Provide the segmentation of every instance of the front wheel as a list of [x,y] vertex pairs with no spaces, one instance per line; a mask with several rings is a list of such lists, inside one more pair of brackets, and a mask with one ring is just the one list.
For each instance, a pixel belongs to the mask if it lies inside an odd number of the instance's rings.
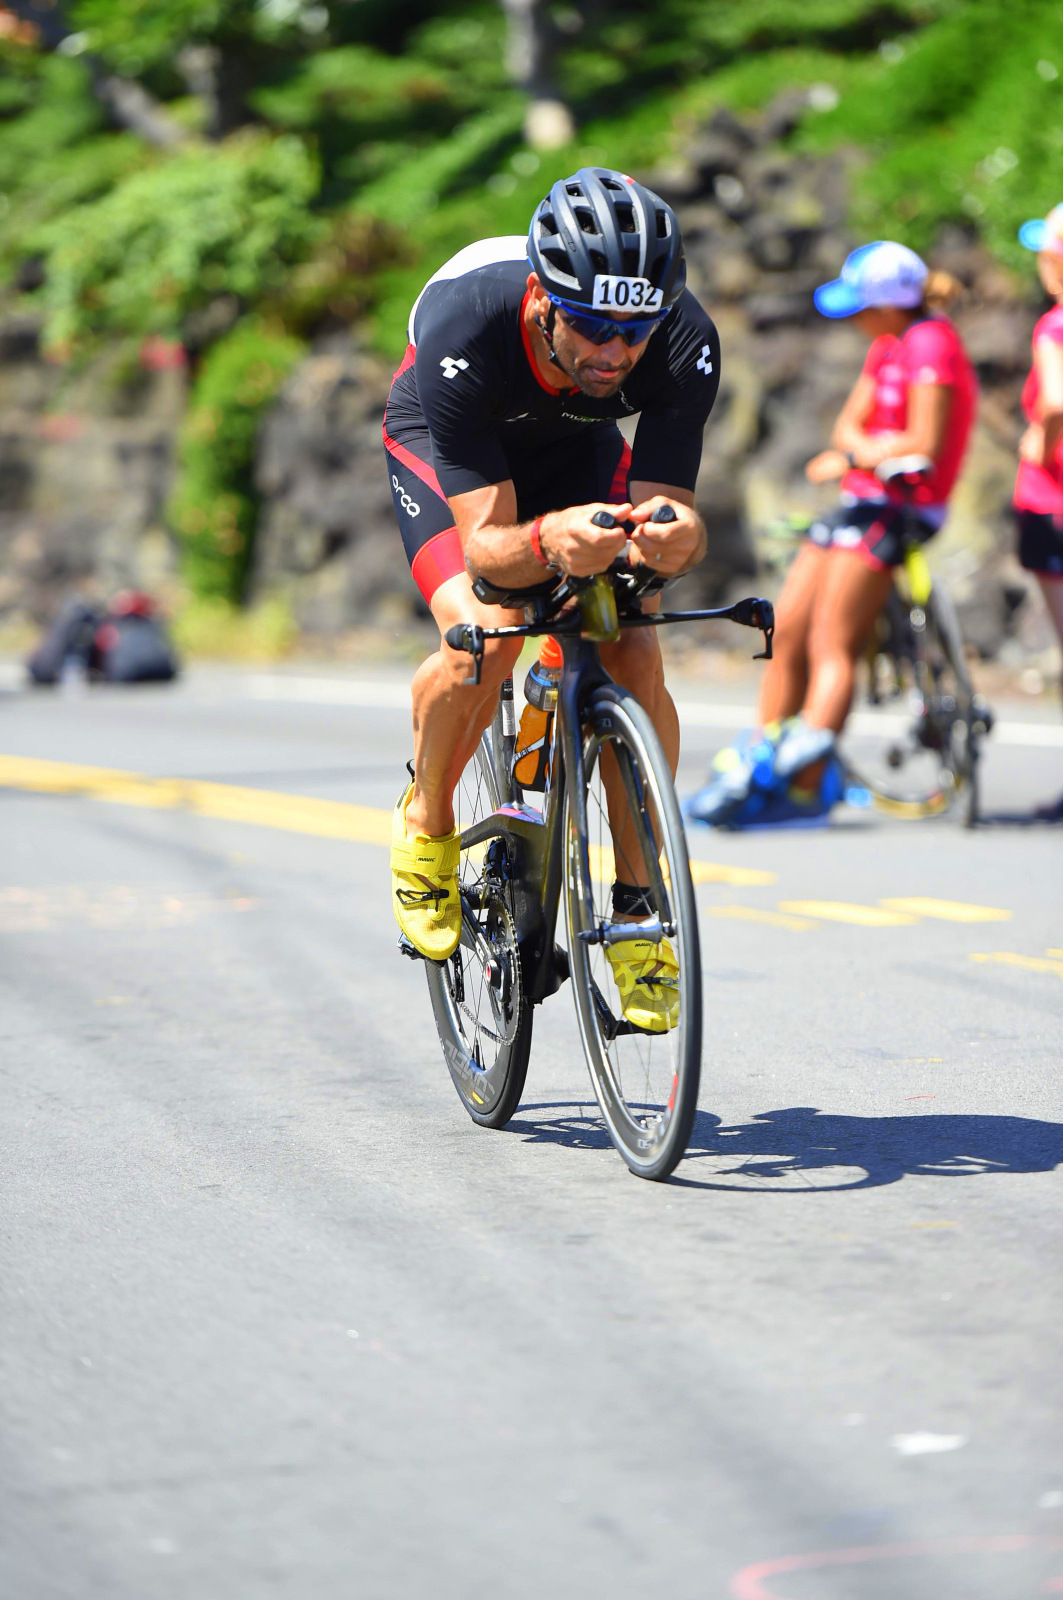
[[[572,985],[581,1038],[594,1089],[612,1140],[632,1171],[646,1179],[666,1179],[686,1151],[697,1106],[702,1036],[701,966],[696,910],[685,837],[669,766],[649,716],[631,695],[612,688],[596,696],[584,734],[582,785],[569,781],[565,801],[566,911]],[[625,1018],[621,990],[629,981],[608,958],[609,947],[619,955],[628,930],[649,939],[662,961],[651,961],[642,971],[678,969],[678,1016],[673,1025],[654,1032]],[[619,919],[613,910],[613,881],[646,889],[641,929]]]

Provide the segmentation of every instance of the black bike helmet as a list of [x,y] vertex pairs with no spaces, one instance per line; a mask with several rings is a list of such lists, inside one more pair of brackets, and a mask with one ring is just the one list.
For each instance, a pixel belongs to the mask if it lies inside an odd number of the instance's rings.
[[561,299],[589,307],[593,302],[595,277],[602,274],[644,278],[661,290],[663,307],[672,306],[682,293],[686,279],[685,259],[678,221],[672,209],[652,191],[620,172],[603,168],[581,168],[575,175],[555,183],[532,217],[528,250],[530,262],[545,290]]

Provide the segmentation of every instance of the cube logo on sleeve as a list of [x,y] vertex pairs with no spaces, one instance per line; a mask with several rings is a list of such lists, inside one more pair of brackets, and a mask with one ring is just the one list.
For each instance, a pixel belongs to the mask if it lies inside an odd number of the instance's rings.
[[445,378],[452,381],[460,372],[468,369],[469,363],[466,359],[447,356],[440,361],[439,365],[443,369]]

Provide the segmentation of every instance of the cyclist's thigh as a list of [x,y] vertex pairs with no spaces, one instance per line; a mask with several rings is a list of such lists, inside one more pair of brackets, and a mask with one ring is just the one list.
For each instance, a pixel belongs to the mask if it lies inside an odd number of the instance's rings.
[[427,431],[410,431],[400,440],[391,439],[386,447],[387,466],[395,511],[404,548],[415,581],[429,606],[437,587],[465,571],[461,541],[451,511],[431,464],[431,445]]
[[854,654],[860,649],[887,597],[892,583],[892,568],[870,564],[862,550],[833,549],[827,558],[815,599],[809,638],[810,653],[840,648]]

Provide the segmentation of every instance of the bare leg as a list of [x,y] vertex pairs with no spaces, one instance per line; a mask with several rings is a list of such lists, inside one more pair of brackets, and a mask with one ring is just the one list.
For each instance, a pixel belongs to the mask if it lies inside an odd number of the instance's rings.
[[512,671],[524,642],[520,639],[488,641],[484,656],[481,686],[473,688],[462,683],[472,673],[472,657],[450,649],[441,636],[455,623],[474,622],[488,628],[523,622],[523,615],[480,603],[472,593],[471,579],[459,574],[438,588],[430,604],[441,634],[440,649],[424,661],[412,681],[415,787],[406,812],[408,833],[439,837],[454,829],[453,795],[461,774],[493,716],[501,684]]
[[817,594],[808,635],[809,685],[803,711],[809,725],[841,732],[850,708],[855,680],[855,666],[867,636],[888,595],[893,578],[890,570],[871,567],[858,552],[835,549],[828,553],[823,580]]
[[803,707],[808,685],[808,634],[817,595],[824,581],[825,569],[833,554],[805,541],[791,567],[776,605],[776,629],[773,641],[773,659],[766,665],[761,682],[758,716],[760,725],[794,715]]
[[1063,647],[1063,579],[1046,577],[1038,574],[1038,579],[1047,607],[1052,618],[1062,647]]

